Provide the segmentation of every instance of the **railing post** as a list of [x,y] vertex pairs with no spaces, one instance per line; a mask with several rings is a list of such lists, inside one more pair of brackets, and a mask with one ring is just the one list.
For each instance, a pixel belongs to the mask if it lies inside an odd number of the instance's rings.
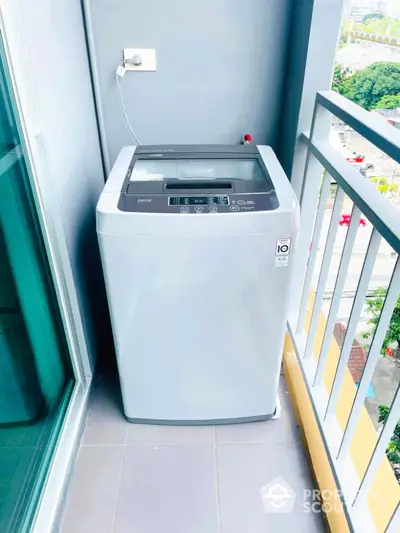
[[348,269],[356,236],[361,212],[354,203],[351,215],[351,221],[346,236],[339,267],[336,279],[330,307],[328,315],[323,339],[318,360],[317,368],[314,380],[314,386],[321,384],[328,356],[329,349],[331,342],[339,307],[342,297]]
[[315,218],[315,222],[312,235],[312,241],[310,247],[306,271],[304,279],[301,297],[297,319],[297,326],[296,330],[299,334],[303,329],[307,310],[307,305],[309,300],[311,284],[316,261],[321,231],[324,219],[326,204],[329,195],[330,175],[325,171],[321,189],[317,213]]
[[373,337],[370,347],[366,363],[361,377],[346,426],[337,458],[342,459],[348,453],[350,446],[356,427],[362,406],[363,406],[369,384],[373,375],[374,370],[379,357],[384,338],[397,300],[400,289],[400,259],[398,258],[396,263],[378,322]]
[[[322,166],[308,149],[300,198],[301,214],[301,225],[295,260],[296,262],[296,269],[294,275],[292,299],[292,315],[297,315],[297,311],[299,307],[306,268],[308,260],[309,249],[312,237],[315,217],[315,211],[319,196],[322,177]],[[316,103],[314,109],[309,141],[310,143],[314,140],[328,140],[332,121],[332,114],[324,108]]]
[[307,334],[307,341],[305,351],[305,357],[311,356],[313,352],[315,336],[322,307],[324,294],[334,247],[335,240],[338,228],[340,216],[345,195],[342,189],[338,187],[337,191],[328,231],[317,287],[310,324]]
[[381,237],[377,230],[373,229],[368,246],[363,265],[351,311],[340,353],[339,359],[335,374],[334,380],[330,394],[325,415],[326,420],[333,416],[336,409],[340,391],[356,332],[357,327],[367,292],[368,286],[375,262],[381,240]]
[[352,506],[354,506],[363,503],[367,500],[368,492],[384,456],[389,443],[394,433],[395,429],[400,417],[400,385],[397,388],[396,394],[389,412],[386,422],[383,427],[373,453],[370,460]]

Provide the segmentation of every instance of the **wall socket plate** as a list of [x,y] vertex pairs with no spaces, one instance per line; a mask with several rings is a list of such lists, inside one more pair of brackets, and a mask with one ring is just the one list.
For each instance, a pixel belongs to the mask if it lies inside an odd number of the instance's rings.
[[[129,48],[127,49],[123,49],[124,68],[128,71],[156,71],[156,53],[155,49],[135,49]],[[139,65],[135,65],[130,62],[135,56],[140,56],[143,62]]]

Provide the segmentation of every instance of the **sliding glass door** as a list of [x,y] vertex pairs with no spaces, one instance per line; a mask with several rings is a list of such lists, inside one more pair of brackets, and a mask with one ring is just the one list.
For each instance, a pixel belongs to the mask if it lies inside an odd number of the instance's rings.
[[27,164],[18,127],[19,123],[3,52],[0,47],[0,533],[17,533],[28,530],[34,515],[73,387],[74,380],[65,337],[31,186]]

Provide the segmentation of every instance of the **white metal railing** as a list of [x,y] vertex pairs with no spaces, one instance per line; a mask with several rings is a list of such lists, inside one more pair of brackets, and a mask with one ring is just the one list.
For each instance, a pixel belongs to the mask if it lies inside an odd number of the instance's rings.
[[[400,415],[400,393],[398,388],[386,422],[381,432],[362,478],[358,475],[350,453],[350,448],[368,389],[400,290],[400,212],[385,198],[329,144],[329,131],[334,115],[400,164],[400,132],[375,115],[366,111],[334,92],[329,91],[317,93],[310,134],[302,135],[307,147],[307,155],[300,199],[302,215],[302,226],[297,251],[296,285],[302,287],[288,321],[288,327],[303,373],[350,524],[356,533],[377,533],[367,500],[368,495]],[[340,427],[336,414],[339,397],[358,324],[382,238],[387,241],[397,256],[378,324],[373,335],[368,356],[351,408],[345,429]],[[348,271],[361,213],[369,220],[373,228],[365,255],[332,386],[328,391],[322,379],[327,366],[329,350]],[[353,203],[351,218],[342,251],[330,307],[320,349],[314,354],[316,335],[342,207],[346,194]],[[331,178],[338,184],[326,239],[312,311],[308,309],[312,287],[312,281]],[[398,532],[400,525],[400,508],[398,504],[387,524],[385,533]],[[309,316],[309,326],[305,328],[305,318]]]

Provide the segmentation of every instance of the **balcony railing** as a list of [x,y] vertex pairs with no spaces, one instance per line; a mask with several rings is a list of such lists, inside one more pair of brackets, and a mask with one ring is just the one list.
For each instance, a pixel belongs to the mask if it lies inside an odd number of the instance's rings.
[[[400,212],[330,145],[328,138],[333,116],[346,123],[363,137],[400,164],[400,132],[372,113],[368,112],[332,91],[317,93],[311,131],[302,137],[308,148],[301,193],[302,227],[297,250],[296,285],[302,288],[288,322],[288,328],[309,392],[313,407],[348,520],[356,533],[382,532],[397,533],[400,527],[399,487],[386,458],[385,453],[400,415],[400,393],[398,387],[387,420],[379,435],[375,432],[364,405],[367,393],[400,290]],[[377,255],[382,239],[388,243],[397,256],[378,323],[374,332],[360,382],[356,385],[350,380],[353,389],[345,403],[347,366]],[[333,353],[331,343],[361,215],[367,218],[373,227],[356,290],[342,346]],[[346,196],[353,202],[351,218],[341,254],[329,311],[326,317],[322,313],[323,301],[343,203]],[[325,243],[319,243],[331,179],[336,181],[337,189]],[[313,288],[312,283],[318,247],[323,245],[323,252],[317,286]],[[358,454],[354,441],[365,443]],[[376,507],[380,507],[380,517],[376,516]],[[364,434],[369,423],[369,433]]]

